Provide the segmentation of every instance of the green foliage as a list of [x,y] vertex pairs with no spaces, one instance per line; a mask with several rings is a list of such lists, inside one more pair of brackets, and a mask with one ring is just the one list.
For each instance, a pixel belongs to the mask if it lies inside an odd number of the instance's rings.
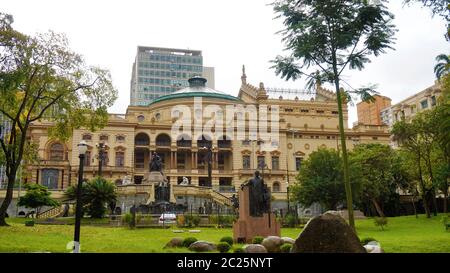
[[283,224],[288,227],[294,227],[300,223],[299,218],[295,215],[291,213],[288,213],[284,218]]
[[384,217],[384,213],[381,204],[394,203],[398,206],[400,201],[397,191],[398,188],[406,188],[410,180],[406,168],[403,164],[401,156],[389,146],[382,144],[372,143],[370,144],[362,144],[355,146],[349,157],[352,173],[352,180],[355,185],[355,195],[359,197],[359,201],[368,207],[373,205],[377,211],[378,215]]
[[[219,215],[221,216],[214,215],[210,215],[209,218],[210,223],[227,227],[232,226],[233,222],[236,220],[236,216],[234,215]],[[218,220],[219,218],[219,222]]]
[[363,246],[367,244],[372,241],[377,241],[377,240],[371,237],[365,237],[361,239],[360,240],[360,241]]
[[281,248],[280,246],[281,253],[290,253],[290,252],[292,248],[292,244],[287,243],[283,243],[285,244],[281,245]]
[[301,169],[297,177],[297,182],[292,186],[290,186],[290,192],[293,200],[307,207],[316,202],[320,203],[324,206],[325,210],[335,210],[337,205],[345,200],[345,194],[343,182],[342,165],[342,161],[338,154],[335,150],[327,149],[319,149],[318,151],[314,151],[309,155],[308,159],[304,161]]
[[445,215],[441,217],[441,222],[443,223],[444,227],[446,230],[450,229],[450,220],[448,215]]
[[225,253],[229,252],[230,248],[231,250],[231,245],[229,243],[225,242],[219,242],[217,245],[217,249],[218,249],[220,253]]
[[[117,197],[114,184],[101,177],[96,177],[90,181],[83,183],[82,188],[82,198],[83,206],[88,214],[93,218],[102,218],[107,210],[107,204],[111,203],[116,201]],[[77,185],[69,187],[65,193],[66,197],[72,200],[76,200]]]
[[55,207],[59,205],[57,201],[50,197],[51,193],[48,191],[47,187],[37,184],[26,184],[25,187],[26,191],[25,195],[19,198],[18,206],[23,206],[29,208],[37,209],[37,215],[42,206],[46,206]]
[[35,223],[34,220],[29,220],[25,221],[25,226],[34,226]]
[[188,237],[184,239],[182,244],[184,248],[185,247],[188,248],[191,244],[198,241],[197,238],[193,237]]
[[225,236],[224,238],[223,236],[220,240],[220,242],[224,242],[228,243],[231,247],[232,246],[234,242],[233,238],[229,236]]
[[130,226],[132,225],[132,221],[133,217],[131,213],[125,213],[127,214],[123,214],[122,217],[122,223],[125,223],[129,225]]
[[[29,155],[28,150],[29,129],[33,122],[45,120],[55,123],[49,130],[50,136],[64,141],[69,139],[74,129],[84,128],[93,131],[106,125],[108,117],[107,108],[112,106],[117,97],[117,90],[112,86],[110,71],[87,65],[84,61],[82,56],[70,50],[65,36],[51,31],[31,36],[22,33],[11,27],[14,21],[11,15],[0,12],[0,44],[1,60],[0,87],[0,114],[11,123],[11,129],[4,139],[0,139],[0,148],[8,174],[7,192],[11,192],[13,188],[17,171],[22,161]],[[5,225],[4,217],[6,210],[12,199],[11,195],[7,194],[0,207],[0,225]]]
[[387,226],[388,222],[388,219],[385,217],[374,217],[374,222],[375,226],[379,226],[383,231],[384,229],[384,227]]
[[[362,70],[366,63],[370,62],[369,56],[384,53],[386,49],[392,49],[393,39],[396,29],[391,23],[394,16],[387,10],[382,1],[376,5],[371,4],[370,1],[332,0],[328,1],[290,0],[281,0],[273,3],[274,10],[278,18],[282,18],[285,28],[280,32],[283,36],[284,48],[292,53],[285,57],[279,56],[273,61],[276,74],[287,80],[291,79],[295,80],[303,76],[310,80],[308,85],[311,89],[315,82],[328,82],[334,85],[339,79],[341,74],[346,68]],[[369,98],[366,91],[359,90],[363,97]],[[312,67],[319,69],[316,73],[309,73]]]
[[260,236],[255,236],[252,241],[253,244],[261,244],[264,239],[264,237]]
[[198,215],[192,214],[194,215],[187,214],[184,216],[185,222],[185,226],[190,227],[197,227],[199,224],[201,220],[200,216]]
[[234,248],[233,249],[233,253],[245,253],[244,249],[242,248],[244,247],[236,247]]

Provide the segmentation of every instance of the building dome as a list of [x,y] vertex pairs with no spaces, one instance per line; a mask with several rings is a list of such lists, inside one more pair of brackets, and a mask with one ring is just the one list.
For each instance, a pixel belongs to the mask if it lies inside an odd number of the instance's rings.
[[206,87],[207,80],[202,77],[196,76],[189,79],[189,87],[184,88],[167,95],[159,97],[149,104],[150,105],[158,102],[175,99],[182,98],[202,97],[223,99],[233,101],[242,101],[238,98],[230,95],[220,91],[210,88]]

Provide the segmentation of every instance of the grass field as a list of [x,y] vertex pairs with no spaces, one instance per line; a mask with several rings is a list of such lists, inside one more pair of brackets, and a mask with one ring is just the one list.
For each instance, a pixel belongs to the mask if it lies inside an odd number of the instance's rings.
[[[173,233],[171,229],[164,229],[144,228],[131,230],[123,227],[100,227],[84,225],[81,229],[81,252],[188,252],[188,249],[163,249],[164,245],[173,237],[184,237],[193,236],[200,240],[205,240],[217,243],[222,236],[232,236],[232,230],[228,228],[221,229],[209,228],[198,228],[202,231],[196,234],[188,233]],[[445,231],[444,227],[440,220],[442,215],[428,219],[421,214],[417,220],[414,216],[409,216],[390,218],[387,228],[383,232],[379,227],[375,227],[372,219],[356,220],[357,230],[359,238],[372,237],[378,240],[386,252],[443,252],[450,253],[450,231]],[[70,252],[66,247],[67,243],[71,241],[73,237],[74,225],[36,225],[32,227],[26,227],[23,219],[7,219],[11,227],[0,227],[0,252]],[[282,236],[297,238],[302,229],[282,228]]]

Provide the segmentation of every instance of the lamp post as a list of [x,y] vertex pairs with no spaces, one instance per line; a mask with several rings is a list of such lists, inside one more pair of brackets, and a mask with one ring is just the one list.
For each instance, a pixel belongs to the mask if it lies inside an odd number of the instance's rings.
[[82,213],[82,193],[83,171],[85,154],[87,150],[87,146],[86,142],[83,140],[76,146],[78,147],[79,159],[80,159],[79,166],[78,181],[77,190],[76,213],[75,220],[74,243],[74,253],[80,253],[80,229]]
[[99,162],[98,171],[98,176],[102,176],[102,170],[104,159],[105,161],[104,151],[108,145],[109,144],[101,142],[97,144],[98,152],[98,158]]

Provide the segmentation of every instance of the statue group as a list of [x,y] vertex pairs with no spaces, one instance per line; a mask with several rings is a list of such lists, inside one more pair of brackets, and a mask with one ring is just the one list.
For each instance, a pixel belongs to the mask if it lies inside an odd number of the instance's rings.
[[246,183],[245,183],[240,187],[249,187],[249,195],[250,211],[250,215],[254,217],[261,217],[265,213],[270,212],[270,194],[268,189],[260,175],[260,171],[255,171],[255,176]]

